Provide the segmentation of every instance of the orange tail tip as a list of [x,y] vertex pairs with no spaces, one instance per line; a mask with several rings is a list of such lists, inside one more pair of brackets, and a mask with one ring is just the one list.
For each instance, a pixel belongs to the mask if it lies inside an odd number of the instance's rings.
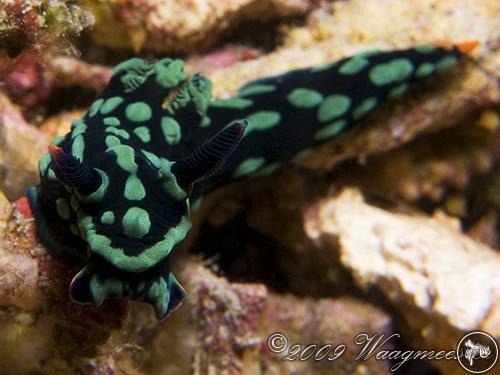
[[468,40],[464,41],[457,42],[443,41],[435,43],[434,44],[435,48],[436,47],[448,49],[456,48],[460,53],[464,54],[468,54],[474,50],[481,43],[477,40]]
[[468,54],[473,51],[476,47],[480,45],[480,41],[476,40],[467,40],[469,41],[464,41],[456,43],[453,45],[463,54]]

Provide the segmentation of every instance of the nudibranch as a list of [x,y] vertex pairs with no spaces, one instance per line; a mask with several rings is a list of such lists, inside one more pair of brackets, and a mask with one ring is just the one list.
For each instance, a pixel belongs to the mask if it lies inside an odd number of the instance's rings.
[[284,161],[303,155],[316,146],[336,137],[364,118],[387,99],[401,96],[414,81],[452,67],[472,44],[464,43],[447,48],[424,45],[404,50],[366,52],[325,65],[291,71],[283,75],[257,80],[244,85],[233,98],[222,100],[211,100],[211,82],[201,74],[186,75],[182,60],[164,59],[152,62],[134,58],[117,65],[108,86],[83,117],[73,122],[69,133],[54,140],[39,163],[41,185],[29,188],[28,197],[34,213],[38,238],[54,253],[81,262],[83,269],[73,277],[69,292],[73,301],[98,305],[111,298],[124,298],[151,303],[160,320],[180,305],[185,293],[169,267],[169,256],[174,247],[184,239],[190,228],[190,202],[197,203],[203,195],[226,183],[248,176],[270,173]]

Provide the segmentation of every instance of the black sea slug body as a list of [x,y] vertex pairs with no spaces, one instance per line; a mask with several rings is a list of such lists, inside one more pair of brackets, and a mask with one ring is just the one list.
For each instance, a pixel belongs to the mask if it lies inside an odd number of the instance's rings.
[[28,195],[34,214],[39,238],[54,253],[70,257],[82,263],[83,269],[73,278],[69,294],[75,302],[99,305],[109,298],[126,298],[151,303],[161,320],[179,305],[185,293],[168,266],[169,255],[190,229],[190,202],[198,203],[201,197],[219,186],[250,175],[271,173],[284,161],[304,155],[317,145],[334,138],[362,119],[388,98],[401,96],[416,79],[426,77],[455,65],[461,54],[460,46],[449,48],[419,46],[405,50],[367,52],[326,65],[289,72],[283,75],[257,80],[244,85],[232,99],[211,101],[211,82],[201,74],[186,75],[182,61],[167,59],[151,62],[136,58],[118,64],[109,85],[81,119],[75,120],[68,135],[55,139],[39,163],[41,184],[28,190]]

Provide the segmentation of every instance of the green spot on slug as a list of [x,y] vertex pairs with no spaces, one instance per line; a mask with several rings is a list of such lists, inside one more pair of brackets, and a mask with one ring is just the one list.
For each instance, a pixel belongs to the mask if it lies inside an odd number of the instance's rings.
[[137,284],[136,292],[139,293],[143,293],[144,289],[146,285],[147,284],[143,281],[142,281]]
[[111,296],[116,297],[123,297],[123,286],[121,281],[117,279],[113,278],[107,278],[103,281],[99,281],[96,275],[93,275],[89,284],[89,287],[94,301],[97,306],[100,306],[107,298]]
[[145,249],[138,256],[130,256],[126,255],[123,249],[111,246],[111,240],[107,237],[97,233],[94,227],[91,216],[79,211],[78,216],[79,227],[82,234],[86,239],[88,243],[90,251],[99,254],[117,268],[129,272],[142,272],[147,270],[167,256],[175,245],[184,239],[188,231],[191,227],[191,222],[188,215],[184,215],[178,225],[170,228],[164,236],[163,240],[157,242]]
[[180,126],[174,118],[170,117],[163,117],[161,121],[161,128],[164,136],[166,140],[169,145],[173,145],[178,144],[181,139],[181,131]]
[[370,49],[372,50],[368,50],[360,53],[356,56],[363,57],[368,57],[381,54],[382,53],[380,49]]
[[377,98],[373,97],[372,97],[365,99],[353,112],[353,116],[354,120],[358,120],[372,110],[377,106]]
[[148,212],[141,208],[137,207],[130,207],[127,211],[123,217],[122,222],[123,227],[125,235],[130,238],[139,239],[145,236],[149,231],[151,224]]
[[47,153],[43,155],[38,164],[39,172],[40,170],[40,175],[43,176],[47,173],[48,167],[51,161],[51,157],[49,153]]
[[168,307],[168,303],[170,298],[169,289],[165,280],[160,276],[155,282],[153,282],[149,288],[147,295],[149,300],[152,301],[156,312],[157,312],[158,316],[162,316],[166,314]]
[[156,168],[160,168],[160,160],[156,155],[145,150],[141,150],[146,157]]
[[59,136],[55,138],[54,138],[51,143],[51,144],[55,145],[59,145],[65,138],[65,136]]
[[190,208],[192,212],[194,212],[200,209],[203,199],[202,197],[198,197],[191,203]]
[[68,203],[66,199],[64,198],[60,198],[56,200],[56,209],[58,214],[62,219],[67,220],[70,218],[70,211]]
[[323,71],[332,68],[338,64],[338,62],[330,62],[332,63],[323,64],[310,68],[310,72],[314,73]]
[[358,55],[351,58],[346,62],[340,66],[339,71],[341,74],[348,75],[353,75],[358,73],[362,71],[365,67],[369,65],[369,61],[364,57]]
[[294,160],[299,160],[304,158],[311,154],[312,150],[311,148],[307,148],[299,152],[294,156]]
[[317,117],[320,122],[326,122],[331,120],[334,118],[345,114],[349,108],[351,103],[350,98],[344,95],[331,95],[326,98],[320,106],[318,110]]
[[417,77],[423,77],[431,75],[434,72],[435,68],[434,64],[427,62],[420,65],[419,65],[415,73]]
[[167,192],[171,197],[178,201],[186,200],[188,194],[178,185],[175,175],[171,171],[171,167],[174,163],[166,159],[162,158],[157,166],[159,170],[161,176],[161,180],[162,186]]
[[108,126],[120,126],[121,124],[120,120],[116,117],[107,117],[103,119],[103,123]]
[[100,174],[101,178],[101,184],[99,188],[94,192],[87,196],[83,197],[83,200],[89,202],[96,203],[102,201],[107,190],[109,185],[109,178],[106,173],[101,170],[97,168],[93,168]]
[[142,122],[150,120],[152,116],[152,109],[147,103],[143,102],[136,102],[128,105],[125,110],[125,114],[128,120],[135,122]]
[[50,168],[48,169],[48,173],[47,175],[50,180],[57,180],[57,178],[55,174],[55,173],[52,168]]
[[86,130],[87,129],[87,125],[82,121],[74,121],[73,124],[73,128],[71,132],[71,138],[74,139],[78,136],[83,134]]
[[253,104],[252,100],[241,98],[237,98],[236,96],[236,98],[217,100],[211,101],[210,106],[217,108],[243,109],[247,108]]
[[78,211],[79,207],[79,201],[75,195],[73,194],[70,199],[70,205],[73,211]]
[[146,195],[144,187],[140,179],[135,175],[130,175],[126,181],[124,193],[124,197],[129,200],[137,201],[138,200],[142,200]]
[[245,132],[244,136],[246,136],[253,131],[260,131],[269,129],[276,125],[280,122],[281,117],[280,113],[273,111],[260,111],[255,113],[248,116],[247,120],[249,124]]
[[251,174],[257,170],[262,166],[265,164],[265,159],[261,157],[257,157],[255,158],[249,158],[242,162],[237,168],[233,174],[233,177],[237,178],[240,177],[246,176]]
[[70,230],[74,235],[79,236],[80,234],[80,233],[76,224],[70,224]]
[[115,220],[115,216],[113,212],[111,211],[107,211],[103,213],[100,220],[103,224],[109,225],[113,224]]
[[104,101],[102,98],[99,99],[93,102],[88,111],[89,117],[92,117],[96,115]]
[[129,139],[130,137],[129,133],[123,129],[118,129],[114,127],[107,127],[105,131],[108,133],[111,133],[124,138],[125,139]]
[[206,127],[210,126],[211,122],[211,120],[208,116],[204,116],[200,124],[200,127]]
[[312,108],[318,106],[323,100],[323,95],[317,91],[303,88],[297,88],[288,94],[287,98],[290,103],[296,107],[301,108]]
[[258,84],[250,84],[252,85],[245,86],[240,89],[238,93],[239,96],[253,95],[267,93],[272,92],[276,90],[276,86],[274,85]]
[[73,141],[71,149],[71,154],[81,161],[83,160],[83,156],[85,147],[85,144],[84,139],[82,135],[76,137]]
[[348,123],[344,120],[338,120],[328,125],[327,125],[315,133],[314,138],[317,141],[324,141],[332,138],[339,134],[344,128],[347,124]]
[[279,162],[275,162],[264,167],[255,174],[257,176],[267,176],[272,174],[273,173],[280,167],[281,163]]
[[392,99],[402,96],[408,89],[409,87],[409,85],[405,83],[402,83],[394,88],[389,92],[388,97]]
[[452,67],[456,64],[458,60],[456,57],[452,56],[449,56],[445,57],[435,64],[436,69],[437,71],[441,71],[446,70]]
[[417,52],[427,54],[432,53],[435,49],[434,47],[427,45],[417,45],[419,46],[415,46],[414,48]]
[[117,96],[106,99],[106,100],[100,108],[100,112],[103,116],[104,115],[108,114],[115,110],[123,101],[124,99],[121,97]]
[[136,136],[140,138],[142,142],[147,143],[151,140],[151,136],[150,133],[149,128],[145,127],[146,126],[142,126],[134,129],[134,134],[135,132]]
[[71,131],[75,130],[73,129],[79,126],[83,125],[86,123],[81,119],[76,119],[72,121],[71,126]]
[[374,84],[379,86],[403,81],[409,77],[413,71],[413,65],[410,60],[403,58],[398,58],[391,61],[387,63],[382,63],[375,66],[371,69],[369,75],[370,79]]
[[107,145],[108,149],[121,144],[120,139],[115,136],[111,135],[107,135],[105,139],[106,147]]
[[118,165],[124,170],[132,174],[136,174],[138,166],[135,161],[134,149],[127,145],[118,145],[107,150],[116,154],[117,160]]

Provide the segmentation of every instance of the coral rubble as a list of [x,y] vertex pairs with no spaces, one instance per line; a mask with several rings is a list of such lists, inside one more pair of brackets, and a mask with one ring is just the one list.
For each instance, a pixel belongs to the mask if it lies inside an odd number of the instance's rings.
[[[466,332],[480,330],[488,332],[499,339],[500,335],[499,317],[500,285],[500,255],[482,244],[474,241],[460,233],[457,222],[440,215],[431,218],[413,215],[390,213],[364,203],[361,194],[354,190],[345,190],[337,197],[320,204],[318,211],[306,224],[309,235],[313,238],[340,249],[332,252],[332,256],[338,256],[342,265],[349,269],[356,283],[365,289],[376,286],[402,316],[412,333],[415,345],[427,349],[452,348]],[[439,364],[451,371],[453,366],[445,361]]]
[[93,16],[89,13],[83,11],[73,3],[64,1],[32,0],[25,1],[15,0],[3,0],[0,4],[0,58],[6,57],[15,58],[27,49],[40,52],[44,49],[58,45],[63,49],[71,48],[68,37],[72,35],[77,35],[85,28],[93,24]]
[[44,152],[47,145],[47,139],[35,128],[29,125],[18,110],[4,94],[0,93],[0,143],[2,146],[0,149],[0,186],[8,198],[12,200],[24,194],[28,185],[34,183],[38,180],[38,169],[37,167],[40,156]]
[[308,0],[241,0],[233,1],[197,0],[188,2],[176,0],[163,0],[151,1],[143,0],[109,1],[79,0],[82,7],[91,10],[96,16],[96,26],[93,32],[94,38],[99,42],[115,48],[151,49],[159,52],[176,51],[190,51],[208,48],[212,46],[220,39],[225,36],[226,32],[243,20],[262,19],[268,20],[300,15],[304,15],[314,5],[314,1]]

